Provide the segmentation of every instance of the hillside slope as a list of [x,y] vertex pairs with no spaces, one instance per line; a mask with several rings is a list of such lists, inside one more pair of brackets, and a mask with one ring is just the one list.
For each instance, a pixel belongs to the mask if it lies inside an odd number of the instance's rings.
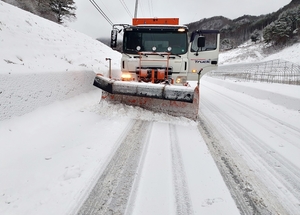
[[0,110],[0,120],[10,118],[14,115],[21,115],[31,111],[40,106],[46,105],[58,100],[62,100],[95,89],[92,85],[95,73],[102,73],[104,74],[108,72],[108,62],[104,59],[108,57],[112,59],[112,67],[119,70],[119,64],[120,54],[114,51],[102,43],[72,29],[62,26],[0,1],[0,96]]
[[221,52],[219,58],[220,66],[227,64],[248,63],[255,63],[259,62],[264,61],[279,59],[291,62],[295,64],[300,65],[300,57],[299,59],[300,51],[300,42],[284,48],[278,50],[272,47],[268,47],[262,42],[256,44],[248,40],[248,41],[240,45],[236,48],[231,50]]
[[229,19],[225,17],[221,16],[217,16],[206,18],[187,24],[187,25],[191,31],[199,29],[215,29],[220,30],[221,34],[221,41],[226,38],[227,42],[220,47],[225,49],[229,42],[231,46],[235,48],[250,39],[252,33],[256,30],[261,30],[271,23],[278,19],[279,15],[285,11],[296,7],[300,5],[300,0],[292,0],[290,3],[278,9],[278,10],[268,14],[264,14],[259,16],[244,15],[235,19]]

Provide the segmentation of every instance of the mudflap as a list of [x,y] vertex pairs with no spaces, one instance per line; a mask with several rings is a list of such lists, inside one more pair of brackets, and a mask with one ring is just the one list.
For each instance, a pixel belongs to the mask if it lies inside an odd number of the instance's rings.
[[102,99],[111,103],[116,104],[120,103],[133,106],[137,106],[148,110],[160,113],[165,113],[173,116],[180,117],[185,117],[192,120],[196,121],[198,117],[199,105],[199,89],[197,86],[194,90],[194,97],[192,103],[188,102],[161,99],[145,97],[133,96],[130,95],[112,94],[105,91],[102,92]]

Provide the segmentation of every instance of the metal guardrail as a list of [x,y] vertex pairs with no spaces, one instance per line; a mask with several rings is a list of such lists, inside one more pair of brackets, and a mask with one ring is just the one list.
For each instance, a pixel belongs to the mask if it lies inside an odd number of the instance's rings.
[[217,77],[224,79],[228,79],[259,82],[278,83],[296,85],[300,85],[300,65],[295,64],[287,61],[281,60],[274,60],[270,61],[256,63],[238,64],[219,66],[218,69],[207,73],[208,76]]

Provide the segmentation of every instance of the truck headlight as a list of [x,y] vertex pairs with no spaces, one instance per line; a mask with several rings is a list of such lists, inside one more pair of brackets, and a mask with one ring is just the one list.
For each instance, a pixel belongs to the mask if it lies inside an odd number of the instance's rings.
[[121,78],[121,80],[132,80],[131,74],[129,73],[122,73]]
[[181,83],[181,78],[177,77],[175,82],[178,84]]
[[175,84],[182,84],[186,83],[187,79],[187,77],[185,76],[177,76],[175,82]]

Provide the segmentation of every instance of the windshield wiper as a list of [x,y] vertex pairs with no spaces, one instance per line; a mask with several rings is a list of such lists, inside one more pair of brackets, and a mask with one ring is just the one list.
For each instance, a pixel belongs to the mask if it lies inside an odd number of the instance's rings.
[[[169,54],[169,56],[174,55],[172,56],[176,56],[180,58],[182,57],[178,54],[174,54],[170,53]],[[168,55],[168,54],[158,54],[163,57],[165,56],[163,55]],[[171,57],[174,58],[176,57]]]
[[132,56],[129,54],[135,55],[133,54],[138,54],[138,51],[134,49],[126,49],[126,51],[134,52],[133,53],[128,54],[124,52],[122,53],[131,58],[138,58],[141,56]]
[[171,54],[169,55],[174,55],[181,58],[182,57],[178,54]]
[[144,57],[148,57],[148,55],[147,54],[142,52],[141,55],[146,56]]

